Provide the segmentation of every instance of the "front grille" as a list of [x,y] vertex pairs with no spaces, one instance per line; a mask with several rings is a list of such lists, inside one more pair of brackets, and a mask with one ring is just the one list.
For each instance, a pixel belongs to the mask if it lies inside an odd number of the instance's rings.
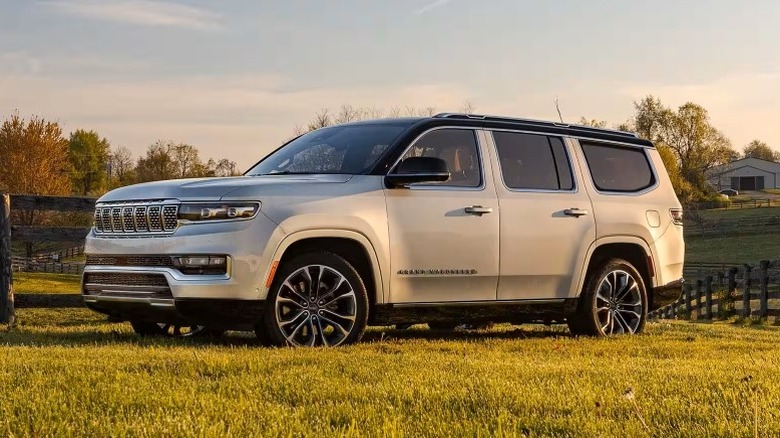
[[90,272],[84,274],[83,291],[83,295],[114,297],[167,299],[173,298],[169,285],[164,275],[160,274],[130,273],[118,273]]
[[121,255],[117,256],[106,256],[88,255],[86,258],[86,266],[117,266],[140,267],[173,267],[175,266],[171,257],[169,256],[125,256]]
[[106,285],[129,286],[141,286],[168,287],[168,283],[164,275],[160,274],[130,273],[107,273],[93,272],[84,274],[84,284]]
[[94,231],[97,236],[123,236],[172,234],[178,226],[178,204],[160,201],[152,201],[150,202],[124,202],[102,203],[97,206],[94,215]]

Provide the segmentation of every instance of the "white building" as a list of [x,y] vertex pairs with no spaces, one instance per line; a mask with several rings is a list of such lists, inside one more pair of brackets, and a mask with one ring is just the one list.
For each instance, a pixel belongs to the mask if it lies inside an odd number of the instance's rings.
[[708,181],[718,190],[729,188],[740,190],[759,190],[767,188],[780,188],[780,163],[756,158],[743,158],[711,169],[708,173]]

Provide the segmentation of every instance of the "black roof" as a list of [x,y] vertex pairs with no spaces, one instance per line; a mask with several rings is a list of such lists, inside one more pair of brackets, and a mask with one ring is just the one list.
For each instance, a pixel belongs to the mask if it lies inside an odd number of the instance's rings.
[[451,125],[456,120],[458,125],[490,128],[520,130],[531,132],[541,132],[587,139],[612,141],[647,147],[654,147],[653,143],[645,139],[639,138],[636,133],[616,130],[549,121],[486,115],[455,113],[441,113],[430,117],[385,118],[352,122],[347,123],[351,125],[364,124],[389,124],[414,126],[418,132],[431,127]]

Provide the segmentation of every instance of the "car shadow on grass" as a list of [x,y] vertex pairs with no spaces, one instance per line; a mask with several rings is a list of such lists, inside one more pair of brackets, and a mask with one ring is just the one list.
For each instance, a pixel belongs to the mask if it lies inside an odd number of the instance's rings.
[[[142,337],[128,330],[125,326],[118,324],[116,330],[106,330],[105,324],[98,330],[93,330],[89,325],[75,324],[51,326],[18,326],[9,331],[0,327],[0,346],[91,346],[98,347],[115,345],[154,346],[240,347],[261,348],[265,347],[252,332],[229,332],[221,336],[209,336],[185,338],[176,338],[168,336]],[[491,329],[471,330],[431,330],[424,327],[399,330],[390,327],[369,327],[359,344],[388,343],[422,341],[464,341],[519,340],[535,338],[545,338],[572,337],[564,327],[549,327],[541,326],[532,328],[500,327]]]

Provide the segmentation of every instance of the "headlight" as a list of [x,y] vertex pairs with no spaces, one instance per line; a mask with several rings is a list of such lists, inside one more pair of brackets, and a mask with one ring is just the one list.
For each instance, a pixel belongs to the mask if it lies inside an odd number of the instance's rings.
[[228,202],[224,203],[203,203],[181,204],[179,208],[178,218],[185,221],[200,222],[214,220],[222,220],[245,219],[254,217],[259,210],[260,204],[255,202]]

